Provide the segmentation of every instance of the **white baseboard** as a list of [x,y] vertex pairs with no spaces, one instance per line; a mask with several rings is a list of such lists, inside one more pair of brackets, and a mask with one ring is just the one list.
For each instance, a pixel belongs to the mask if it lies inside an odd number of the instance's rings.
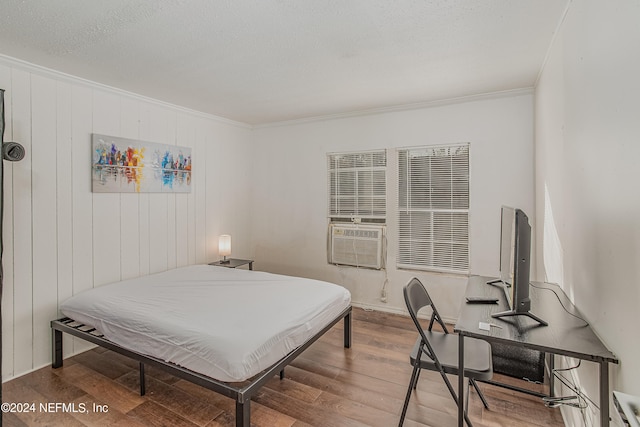
[[[385,305],[375,305],[363,303],[352,301],[352,306],[366,310],[370,310],[384,312],[401,315],[409,317],[409,312],[405,309],[399,309],[394,307],[390,307]],[[457,321],[457,319],[446,318],[444,317],[441,319],[447,324],[454,325]],[[421,318],[429,318],[430,314],[429,316],[418,316]]]

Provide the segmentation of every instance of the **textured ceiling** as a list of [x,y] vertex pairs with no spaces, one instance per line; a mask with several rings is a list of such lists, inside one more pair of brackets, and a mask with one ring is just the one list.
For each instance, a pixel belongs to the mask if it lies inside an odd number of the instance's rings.
[[0,54],[189,108],[251,124],[258,124],[444,99],[533,86],[568,0],[205,0],[2,0],[0,7]]

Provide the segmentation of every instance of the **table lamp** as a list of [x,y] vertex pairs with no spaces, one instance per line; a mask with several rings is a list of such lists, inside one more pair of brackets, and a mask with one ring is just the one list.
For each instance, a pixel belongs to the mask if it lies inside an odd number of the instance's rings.
[[228,263],[230,262],[226,257],[231,254],[231,237],[232,236],[224,234],[226,235],[220,235],[219,238],[219,254],[223,256],[223,260],[219,261],[222,263]]

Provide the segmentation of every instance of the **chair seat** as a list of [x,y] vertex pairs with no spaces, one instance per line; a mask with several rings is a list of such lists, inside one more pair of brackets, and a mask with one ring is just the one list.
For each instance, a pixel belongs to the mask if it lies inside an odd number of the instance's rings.
[[[489,343],[482,340],[466,337],[464,343],[465,351],[464,376],[478,380],[488,380],[492,378],[493,374],[493,367],[491,357],[491,348]],[[425,330],[424,332],[435,352],[446,374],[458,375],[458,358],[459,336],[457,335]],[[430,359],[428,355],[423,352],[420,362],[420,368],[437,371],[434,361]],[[415,366],[415,362],[421,342],[421,338],[418,338],[414,346],[410,356],[411,364]]]

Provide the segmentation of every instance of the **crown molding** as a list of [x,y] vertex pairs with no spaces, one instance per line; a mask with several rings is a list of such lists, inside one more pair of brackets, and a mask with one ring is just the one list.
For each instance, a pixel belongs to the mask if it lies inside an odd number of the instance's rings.
[[516,89],[456,97],[439,100],[421,102],[369,109],[359,110],[341,113],[305,118],[276,122],[254,125],[252,129],[264,129],[268,128],[290,126],[315,122],[327,121],[348,118],[381,114],[439,107],[470,102],[504,98],[525,95],[530,95],[534,93],[534,87],[527,87]]

